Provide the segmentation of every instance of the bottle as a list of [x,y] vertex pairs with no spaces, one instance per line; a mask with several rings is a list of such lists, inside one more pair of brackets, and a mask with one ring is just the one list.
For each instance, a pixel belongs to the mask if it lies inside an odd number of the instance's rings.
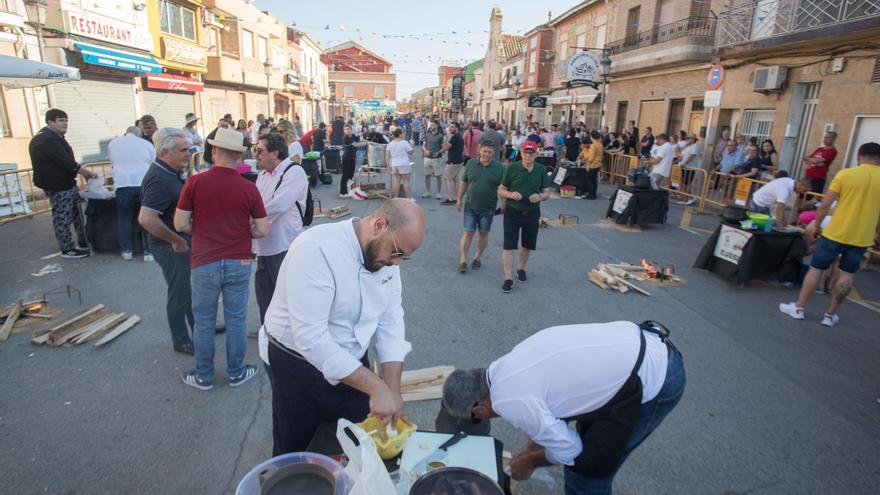
[[764,225],[763,232],[767,233],[771,232],[774,224],[774,219],[771,215],[771,217],[767,219]]

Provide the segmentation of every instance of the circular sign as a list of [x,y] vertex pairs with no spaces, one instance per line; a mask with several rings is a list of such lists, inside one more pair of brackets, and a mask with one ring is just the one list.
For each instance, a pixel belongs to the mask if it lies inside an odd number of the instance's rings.
[[594,82],[599,80],[598,61],[591,53],[584,51],[576,53],[570,57],[566,63],[565,69],[566,77],[569,81],[581,81]]
[[725,79],[725,70],[722,64],[713,64],[710,69],[707,78],[707,85],[710,90],[715,90],[719,89],[722,85]]

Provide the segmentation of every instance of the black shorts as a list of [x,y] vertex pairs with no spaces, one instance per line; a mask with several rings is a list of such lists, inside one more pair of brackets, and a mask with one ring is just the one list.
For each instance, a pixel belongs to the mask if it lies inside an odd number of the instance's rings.
[[503,225],[504,235],[503,250],[517,250],[520,239],[522,248],[535,251],[540,222],[540,210],[536,208],[527,213],[523,213],[518,210],[511,208],[507,208],[504,215]]

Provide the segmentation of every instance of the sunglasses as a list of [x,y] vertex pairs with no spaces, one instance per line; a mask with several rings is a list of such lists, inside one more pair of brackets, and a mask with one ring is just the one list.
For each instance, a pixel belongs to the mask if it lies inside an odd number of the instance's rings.
[[391,225],[386,217],[386,223],[388,226],[389,232],[391,236],[392,244],[394,249],[391,254],[391,258],[408,259],[404,252],[399,249],[394,235],[394,231]]
[[256,147],[255,150],[255,154],[259,155],[260,154],[267,151],[268,150],[258,147]]

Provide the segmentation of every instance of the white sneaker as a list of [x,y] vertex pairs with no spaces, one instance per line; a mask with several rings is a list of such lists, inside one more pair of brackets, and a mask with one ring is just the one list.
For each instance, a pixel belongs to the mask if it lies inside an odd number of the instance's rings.
[[839,322],[839,318],[837,314],[831,314],[825,313],[821,322],[822,325],[828,327],[833,327]]
[[690,199],[684,202],[683,204],[686,205],[692,205],[696,203],[698,199],[694,198],[690,198]]
[[351,195],[349,194],[340,194],[337,196],[341,199],[344,199],[351,198]]
[[122,251],[121,255],[124,260],[129,261],[133,259],[133,253],[130,251]]
[[439,192],[435,194],[434,198],[438,200],[441,200],[442,198],[440,193]]
[[154,258],[153,255],[148,253],[144,255],[143,260],[145,262],[154,262]]
[[414,203],[416,202],[416,198],[414,197],[409,197],[411,198],[407,198],[412,202]]
[[421,198],[430,198],[430,192],[426,192],[421,195]]
[[796,303],[792,302],[793,303],[779,303],[779,310],[784,313],[797,320],[803,320],[805,317],[803,308],[796,307]]

